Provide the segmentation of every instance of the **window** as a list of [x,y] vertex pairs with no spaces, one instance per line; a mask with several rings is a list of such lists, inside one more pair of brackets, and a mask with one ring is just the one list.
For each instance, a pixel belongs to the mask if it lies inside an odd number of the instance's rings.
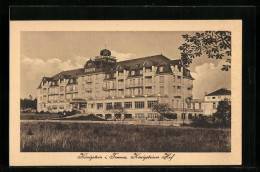
[[187,108],[190,109],[191,109],[191,103],[187,103]]
[[124,72],[123,71],[119,71],[118,74],[118,76],[123,76]]
[[192,119],[192,114],[190,112],[188,115],[188,119]]
[[94,108],[94,104],[92,102],[90,105],[89,103],[89,108]]
[[177,76],[178,83],[179,81],[181,84],[181,76]]
[[195,103],[193,103],[193,109],[195,109]]
[[199,109],[201,109],[201,103],[199,103]]
[[175,104],[173,103],[175,103],[173,99],[172,102],[172,107],[175,107]]
[[212,99],[215,99],[215,97],[212,97]]
[[53,109],[57,109],[57,105],[53,105],[52,108]]
[[97,109],[103,109],[103,103],[97,103]]
[[176,103],[176,108],[179,108],[179,100],[177,100]]
[[171,115],[173,116],[172,117],[173,119],[177,119],[177,114],[175,113]]
[[159,72],[163,72],[163,68],[165,67],[160,67],[159,70]]
[[156,113],[148,113],[148,118],[153,118],[151,119],[158,118],[158,114]]
[[132,102],[125,102],[124,105],[125,109],[133,108],[132,107]]
[[160,76],[160,81],[158,82],[163,83],[164,81],[164,76]]
[[63,100],[65,98],[63,93],[62,95],[61,93],[60,98],[61,99]]
[[135,116],[135,118],[144,118],[144,113],[136,113]]
[[123,81],[125,80],[118,80],[118,82],[119,86],[123,86]]
[[60,104],[59,109],[64,109],[64,107],[65,106],[61,105]]
[[185,119],[186,118],[186,114],[184,113],[182,113],[182,119]]
[[160,93],[164,93],[164,86],[160,86]]
[[148,83],[152,83],[152,76],[147,76],[149,77],[145,77],[145,82]]
[[143,74],[143,70],[141,70],[139,72],[141,76]]
[[145,87],[146,94],[147,93],[152,93],[152,87]]
[[124,90],[123,89],[119,89],[118,92],[119,96],[122,96],[124,94]]
[[152,72],[152,67],[146,67],[145,70],[146,73],[151,72]]
[[115,108],[120,107],[122,107],[122,102],[115,102],[114,105]]
[[216,103],[213,103],[213,109],[216,109]]
[[139,102],[135,102],[135,108],[139,109],[143,109],[144,107],[144,102],[142,101],[137,101]]
[[177,86],[177,92],[180,93],[181,93],[181,86]]
[[159,102],[157,101],[148,101],[148,108],[152,108],[154,104],[157,104]]
[[135,71],[133,69],[131,72],[131,75],[135,75]]
[[112,103],[106,103],[106,109],[111,109],[112,107]]
[[84,70],[86,71],[84,72],[91,72],[95,71],[95,68],[89,68]]
[[207,99],[210,99],[210,97],[207,97]]

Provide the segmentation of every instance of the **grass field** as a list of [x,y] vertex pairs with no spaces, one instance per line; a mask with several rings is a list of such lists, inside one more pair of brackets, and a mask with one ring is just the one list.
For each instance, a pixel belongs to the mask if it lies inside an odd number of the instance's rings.
[[44,120],[49,119],[60,118],[60,115],[58,114],[44,114],[28,113],[21,113],[20,116],[20,120]]
[[231,152],[230,138],[231,136],[230,129],[209,129],[185,127],[144,126],[126,125],[101,124],[65,123],[54,123],[42,122],[24,123],[21,123],[21,140],[20,144],[22,152]]

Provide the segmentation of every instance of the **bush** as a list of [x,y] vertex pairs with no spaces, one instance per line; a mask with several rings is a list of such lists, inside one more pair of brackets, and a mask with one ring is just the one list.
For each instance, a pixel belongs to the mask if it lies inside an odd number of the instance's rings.
[[215,125],[209,122],[211,117],[207,116],[202,116],[200,117],[195,117],[193,118],[191,124],[189,125],[196,127],[212,127]]
[[182,123],[181,122],[180,126],[190,126],[190,124]]
[[40,114],[44,114],[45,113],[42,109],[42,111],[40,111]]

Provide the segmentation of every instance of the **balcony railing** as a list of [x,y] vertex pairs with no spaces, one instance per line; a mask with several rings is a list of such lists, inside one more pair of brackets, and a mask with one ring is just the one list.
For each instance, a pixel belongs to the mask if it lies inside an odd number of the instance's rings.
[[103,86],[102,89],[105,90],[116,90],[116,87],[109,87]]
[[137,83],[133,84],[126,84],[126,88],[135,87],[143,87],[143,83]]

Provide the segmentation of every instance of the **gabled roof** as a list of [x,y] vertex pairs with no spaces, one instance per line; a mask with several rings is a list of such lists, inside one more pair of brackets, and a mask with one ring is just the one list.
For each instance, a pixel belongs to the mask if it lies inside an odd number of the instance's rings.
[[222,88],[218,90],[208,94],[205,96],[213,96],[226,95],[231,95],[231,91],[224,88]]

